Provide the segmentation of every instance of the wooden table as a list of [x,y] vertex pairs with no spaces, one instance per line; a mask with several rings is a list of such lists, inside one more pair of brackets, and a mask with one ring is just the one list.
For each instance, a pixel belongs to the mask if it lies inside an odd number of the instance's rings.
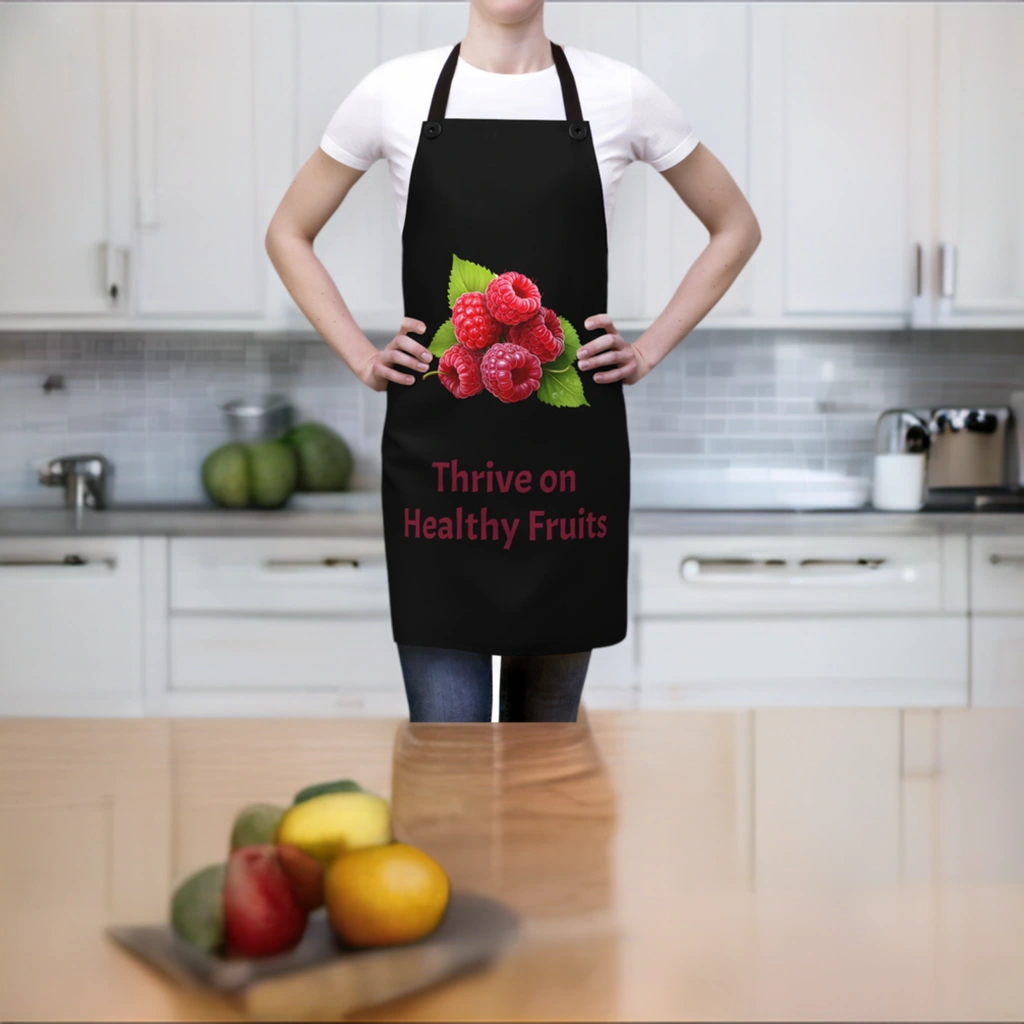
[[456,886],[498,895],[525,916],[522,940],[504,959],[485,970],[367,1014],[366,1019],[645,1019],[1024,1018],[1024,712],[974,711],[775,711],[751,713],[594,713],[573,725],[411,725],[382,720],[3,720],[0,730],[0,1019],[237,1019],[231,1005],[179,991],[101,936],[106,923],[161,920],[175,879],[224,855],[235,808],[254,800],[285,802],[303,784],[346,774],[393,799],[396,833],[440,858]]

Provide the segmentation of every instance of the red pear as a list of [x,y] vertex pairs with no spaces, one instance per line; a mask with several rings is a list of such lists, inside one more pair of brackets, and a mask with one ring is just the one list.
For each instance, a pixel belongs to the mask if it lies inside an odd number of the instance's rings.
[[291,886],[294,895],[301,907],[308,912],[314,910],[323,905],[324,897],[323,866],[316,859],[299,848],[291,845],[279,844],[277,848],[278,858]]
[[258,957],[273,955],[293,948],[301,939],[307,925],[307,913],[297,898],[274,845],[261,844],[238,848],[230,856],[222,895],[224,912],[226,945],[230,953],[243,956]]

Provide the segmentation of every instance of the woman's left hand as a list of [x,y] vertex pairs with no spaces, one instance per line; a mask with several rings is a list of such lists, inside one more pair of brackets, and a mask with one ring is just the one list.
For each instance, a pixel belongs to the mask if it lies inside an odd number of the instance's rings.
[[585,343],[577,352],[577,364],[580,369],[603,368],[592,377],[596,383],[609,383],[621,380],[627,384],[634,384],[650,371],[651,366],[636,343],[626,342],[617,331],[609,315],[602,313],[587,318],[583,325],[588,329],[604,328],[606,333]]

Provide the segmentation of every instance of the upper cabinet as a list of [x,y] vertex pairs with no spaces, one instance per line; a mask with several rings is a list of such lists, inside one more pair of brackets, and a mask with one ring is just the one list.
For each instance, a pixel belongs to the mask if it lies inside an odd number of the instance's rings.
[[[703,144],[722,161],[743,191],[749,196],[751,184],[750,10],[743,4],[680,4],[646,3],[638,5],[639,45],[638,67],[678,103]],[[642,268],[640,317],[648,320],[658,315],[672,296],[686,272],[707,243],[709,234],[660,175],[648,167],[637,167],[644,177],[646,192],[636,263]],[[752,260],[709,316],[708,323],[752,315],[753,278],[759,265]]]
[[791,323],[836,318],[871,325],[880,321],[900,321],[910,316],[916,283],[916,249],[928,240],[913,198],[928,186],[928,166],[920,160],[926,114],[918,87],[932,10],[921,4],[767,4],[752,8],[752,127],[754,175],[751,199],[762,225],[764,239],[758,255],[756,313]]
[[[358,320],[364,325],[389,323],[397,332],[402,310],[399,230],[387,164],[379,160],[364,174],[317,237],[314,248]],[[292,174],[318,149],[322,134],[339,104],[356,84],[382,60],[380,23],[383,13],[376,4],[301,4],[294,5],[296,103],[295,107],[297,151]],[[302,314],[287,295],[287,318],[305,322]]]
[[136,5],[137,190],[137,255],[136,312],[141,316],[203,317],[229,315],[252,316],[261,313],[260,269],[263,263],[262,240],[257,238],[255,132],[254,5],[229,3],[218,4],[172,3]]
[[0,315],[91,316],[117,314],[124,304],[124,258],[129,242],[130,197],[129,193],[130,25],[127,9],[86,4],[26,4],[0,3],[0,135],[3,147],[0,175]]
[[[551,3],[544,12],[549,37],[635,64],[677,101],[706,147],[718,156],[753,203],[764,237],[754,257],[706,321],[707,325],[763,327],[1024,326],[1024,117],[1024,4]],[[221,3],[115,4],[0,4],[0,122],[5,158],[0,164],[0,328],[120,326],[310,328],[270,264],[263,245],[268,223],[296,173],[317,149],[322,132],[344,96],[375,65],[403,53],[455,43],[467,31],[468,7],[450,3]],[[620,327],[642,327],[661,312],[707,241],[707,232],[657,171],[634,163],[620,184],[609,237],[609,310]],[[382,160],[368,170],[316,239],[315,249],[364,329],[397,329],[402,313],[401,238],[388,167]]]
[[938,269],[938,318],[955,323],[976,320],[1024,324],[1024,4],[956,4],[938,7],[937,83],[938,87],[937,242],[942,248]]

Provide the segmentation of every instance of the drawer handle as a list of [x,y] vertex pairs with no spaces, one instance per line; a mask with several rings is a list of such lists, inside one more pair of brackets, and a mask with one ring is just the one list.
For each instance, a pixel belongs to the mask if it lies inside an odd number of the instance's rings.
[[348,557],[342,558],[329,556],[324,558],[303,560],[271,559],[264,562],[266,570],[317,569],[358,568],[360,564],[360,559]]
[[994,567],[1001,564],[1012,565],[1024,565],[1024,554],[1002,555],[995,553],[990,555],[989,561]]
[[87,559],[75,554],[69,554],[62,558],[46,559],[0,559],[0,568],[20,568],[51,567],[68,568],[103,565],[111,570],[116,569],[116,559],[110,558]]
[[834,568],[849,570],[854,573],[877,570],[886,564],[886,559],[880,558],[822,559],[808,558],[791,563],[784,559],[772,558],[763,559],[749,558],[705,558],[690,556],[681,560],[679,568],[680,575],[684,580],[695,581],[704,573],[719,579],[747,579],[761,577],[777,579],[789,576],[799,575],[799,569]]

